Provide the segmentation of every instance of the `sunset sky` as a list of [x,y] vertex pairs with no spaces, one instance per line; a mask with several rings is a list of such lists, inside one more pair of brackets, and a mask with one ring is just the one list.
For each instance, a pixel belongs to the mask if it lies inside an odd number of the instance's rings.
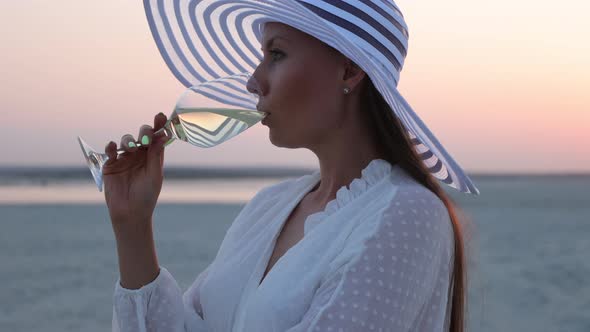
[[[454,157],[469,172],[590,172],[590,41],[590,2],[584,0],[554,1],[512,0],[481,1],[465,0],[398,0],[398,4],[406,17],[410,34],[409,51],[401,77],[399,90]],[[169,113],[183,87],[173,76],[162,59],[151,36],[141,1],[18,0],[0,2],[0,102],[1,122],[0,139],[3,144],[0,166],[30,166],[83,165],[83,159],[75,137],[81,135],[89,143],[101,151],[108,140],[118,141],[122,133],[136,134],[140,124],[151,122],[154,114],[160,112]],[[187,166],[316,166],[317,160],[310,151],[280,149],[271,145],[268,139],[268,128],[257,125],[239,137],[214,149],[202,149],[179,143],[167,148],[167,164]]]

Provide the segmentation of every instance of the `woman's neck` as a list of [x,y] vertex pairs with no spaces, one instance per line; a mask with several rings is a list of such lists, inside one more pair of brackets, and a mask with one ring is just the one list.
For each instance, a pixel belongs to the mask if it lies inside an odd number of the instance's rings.
[[337,155],[333,149],[331,154],[325,156],[319,160],[320,164],[320,181],[308,195],[308,199],[322,206],[335,198],[338,190],[343,186],[347,186],[355,179],[361,177],[362,170],[368,166],[371,161],[380,158],[379,154],[372,149],[358,149],[354,150],[348,149]]

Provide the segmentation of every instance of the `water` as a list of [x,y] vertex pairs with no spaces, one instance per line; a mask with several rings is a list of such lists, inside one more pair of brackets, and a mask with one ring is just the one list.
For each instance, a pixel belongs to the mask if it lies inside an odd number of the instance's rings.
[[[0,234],[0,261],[2,265],[0,276],[0,331],[18,332],[23,331],[109,331],[113,290],[118,273],[115,245],[106,209],[101,205],[76,205],[40,205],[0,206],[3,230]],[[161,204],[155,213],[156,244],[160,263],[173,271],[182,288],[187,288],[191,281],[214,257],[216,250],[227,228],[240,209],[240,204]],[[164,218],[171,215],[180,216],[177,218]]]
[[590,331],[590,289],[587,285],[587,277],[590,273],[590,261],[587,257],[590,249],[590,176],[579,176],[561,177],[557,176],[523,177],[488,177],[475,179],[482,193],[479,198],[463,197],[459,202],[472,217],[474,226],[470,251],[470,264],[472,283],[471,331]]
[[197,146],[205,148],[213,147],[226,141],[238,135],[260,121],[265,115],[265,113],[253,110],[239,109],[213,108],[177,108],[171,118],[173,127],[178,138]]
[[[468,323],[469,331],[567,331],[575,332],[590,331],[590,288],[586,285],[590,270],[590,238],[590,176],[561,176],[483,177],[473,176],[482,196],[473,197],[447,191],[472,219],[468,241],[470,289]],[[115,245],[106,208],[101,203],[102,198],[91,183],[60,184],[50,182],[42,184],[13,184],[0,186],[0,221],[2,228],[0,235],[0,331],[104,331],[110,329],[113,289],[118,274]],[[166,182],[162,194],[164,199],[155,212],[154,223],[159,261],[173,273],[182,288],[186,289],[199,272],[213,259],[225,232],[246,201],[260,188],[281,179],[188,180]]]

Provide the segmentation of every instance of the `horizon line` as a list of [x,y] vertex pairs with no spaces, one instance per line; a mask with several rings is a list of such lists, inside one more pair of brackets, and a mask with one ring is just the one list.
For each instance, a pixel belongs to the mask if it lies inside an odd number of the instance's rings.
[[[239,167],[222,165],[218,166],[181,166],[173,165],[164,167],[164,174],[173,177],[188,177],[192,178],[211,177],[273,177],[303,175],[317,171],[317,168],[297,166],[243,166]],[[22,177],[33,176],[41,177],[46,176],[52,177],[57,176],[62,176],[72,178],[84,177],[90,174],[88,169],[84,166],[34,166],[0,165],[0,177],[9,176],[18,176]],[[586,171],[522,171],[518,170],[512,171],[465,171],[470,176],[484,177],[497,176],[590,176],[590,170]]]

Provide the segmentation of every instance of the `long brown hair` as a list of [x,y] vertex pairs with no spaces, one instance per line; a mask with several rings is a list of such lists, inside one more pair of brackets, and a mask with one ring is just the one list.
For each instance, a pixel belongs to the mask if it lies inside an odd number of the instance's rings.
[[366,120],[382,158],[393,164],[398,164],[416,180],[437,195],[446,206],[453,225],[455,243],[454,250],[454,266],[452,272],[448,298],[451,306],[450,332],[464,332],[467,307],[467,273],[464,232],[463,225],[468,221],[465,215],[445,192],[437,180],[429,171],[413,148],[411,140],[399,119],[393,113],[387,103],[375,87],[367,75],[362,86],[361,97],[362,113],[367,115]]

